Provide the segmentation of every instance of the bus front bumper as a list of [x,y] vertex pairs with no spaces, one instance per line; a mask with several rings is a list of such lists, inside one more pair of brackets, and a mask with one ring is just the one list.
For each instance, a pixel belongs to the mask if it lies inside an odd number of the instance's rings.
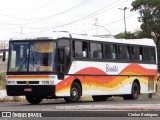
[[7,95],[10,96],[21,96],[28,95],[41,96],[46,97],[51,96],[55,96],[55,86],[53,85],[7,85],[6,87],[7,91]]

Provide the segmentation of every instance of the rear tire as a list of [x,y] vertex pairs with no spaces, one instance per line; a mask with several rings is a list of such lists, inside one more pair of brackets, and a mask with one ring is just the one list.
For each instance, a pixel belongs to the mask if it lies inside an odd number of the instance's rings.
[[70,93],[70,97],[65,97],[64,100],[69,103],[74,102],[78,102],[80,98],[81,94],[81,88],[79,84],[77,83],[73,83],[71,87]]
[[26,96],[26,100],[31,104],[38,104],[44,99],[42,97],[38,96]]
[[134,82],[132,86],[131,95],[127,95],[123,96],[124,101],[125,100],[127,100],[136,99],[134,100],[138,99],[139,94],[140,92],[140,88],[137,82]]
[[92,96],[92,99],[95,101],[106,101],[108,97],[106,96]]

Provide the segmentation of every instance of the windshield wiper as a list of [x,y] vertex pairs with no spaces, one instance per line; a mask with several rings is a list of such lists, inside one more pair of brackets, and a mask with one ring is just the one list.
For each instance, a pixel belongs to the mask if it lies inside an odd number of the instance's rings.
[[26,58],[20,66],[18,70],[16,71],[20,72],[21,71],[24,64],[24,62],[25,64],[27,60]]

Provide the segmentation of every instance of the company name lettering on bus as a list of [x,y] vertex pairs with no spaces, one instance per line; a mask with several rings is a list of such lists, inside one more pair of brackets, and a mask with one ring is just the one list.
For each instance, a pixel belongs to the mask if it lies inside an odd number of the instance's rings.
[[106,66],[106,72],[118,72],[118,67],[116,66],[109,66],[107,63]]

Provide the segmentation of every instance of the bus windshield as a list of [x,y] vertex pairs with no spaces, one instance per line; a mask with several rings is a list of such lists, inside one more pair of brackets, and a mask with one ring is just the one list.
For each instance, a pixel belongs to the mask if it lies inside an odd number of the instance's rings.
[[17,42],[10,42],[10,48],[9,53],[10,51],[9,68],[9,72],[28,72],[51,71],[55,71],[55,59],[56,43],[53,41],[41,41],[23,42],[19,42],[15,41]]

